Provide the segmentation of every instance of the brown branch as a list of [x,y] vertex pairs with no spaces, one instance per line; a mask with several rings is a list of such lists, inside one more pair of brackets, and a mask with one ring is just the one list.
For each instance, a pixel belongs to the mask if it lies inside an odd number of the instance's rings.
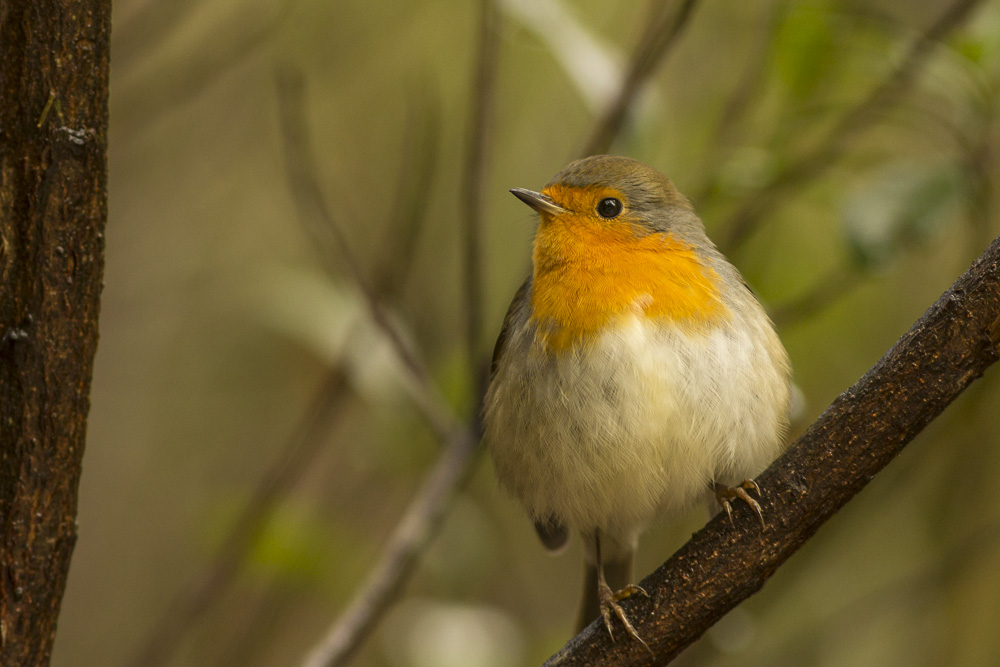
[[436,532],[453,497],[470,472],[473,454],[477,449],[478,439],[468,430],[459,431],[449,440],[446,451],[424,483],[390,538],[378,563],[346,610],[312,651],[304,663],[304,667],[329,667],[346,664],[399,590],[415,566],[418,556]]
[[104,267],[104,233],[107,217],[108,80],[111,3],[107,0],[42,0],[0,4],[0,326],[0,591],[0,663],[6,667],[48,665],[77,532],[76,520],[79,481],[85,444]]
[[133,667],[156,667],[167,663],[172,657],[185,633],[196,623],[223,591],[229,587],[239,570],[245,555],[261,536],[275,507],[301,477],[322,450],[328,435],[350,391],[342,367],[330,370],[288,439],[280,455],[265,473],[208,567],[194,581],[179,592],[129,663]]
[[[473,85],[474,90],[462,192],[464,208],[464,306],[466,318],[467,362],[476,397],[484,394],[488,370],[483,349],[482,313],[483,309],[483,260],[482,235],[487,153],[494,106],[500,23],[494,0],[480,0],[479,50]],[[475,405],[478,413],[479,400]]]
[[[369,578],[359,587],[352,602],[307,658],[307,665],[338,665],[346,663],[369,634],[413,569],[420,554],[436,531],[457,490],[469,473],[478,441],[478,428],[456,430],[448,439],[447,449],[400,521]],[[476,410],[474,421],[478,423],[478,405],[485,388],[487,366],[481,349],[482,329],[483,274],[482,227],[488,141],[494,102],[499,40],[499,21],[493,0],[482,0],[479,33],[479,50],[474,78],[474,97],[462,197],[465,220],[464,267],[466,324],[468,366],[473,378]]]
[[[280,117],[289,183],[305,227],[313,236],[319,248],[334,246],[350,279],[361,293],[373,321],[386,336],[411,381],[407,385],[411,398],[431,427],[440,438],[448,438],[456,428],[456,423],[446,403],[432,383],[426,368],[404,339],[366,275],[343,230],[343,225],[330,211],[317,179],[318,169],[311,147],[310,134],[305,112],[305,86],[300,74],[288,68],[281,68],[276,77]],[[325,252],[322,259],[332,263]]]
[[730,148],[737,130],[756,99],[764,89],[763,81],[777,34],[788,9],[788,0],[780,0],[775,3],[766,19],[766,27],[758,31],[754,46],[740,77],[725,104],[720,118],[715,126],[713,138],[706,145],[705,167],[703,171],[706,176],[699,189],[691,195],[691,200],[697,205],[701,205],[718,190],[720,178],[723,171],[721,164],[724,153]]
[[862,285],[867,274],[862,268],[839,265],[831,269],[814,283],[812,287],[804,293],[788,301],[773,308],[770,313],[775,326],[780,330],[793,326],[819,313],[858,287]]
[[[269,11],[247,12],[247,17],[240,30],[229,30],[223,35],[218,31],[211,33],[215,39],[194,51],[185,49],[178,58],[151,67],[149,59],[122,57],[116,40],[116,62],[121,64],[123,71],[116,71],[118,106],[123,111],[116,114],[116,133],[127,141],[147,128],[165,114],[197,99],[240,65],[258,54],[271,43],[294,13],[296,0],[286,0],[279,5],[270,5]],[[141,49],[152,52],[151,44],[183,19],[184,5],[179,12],[172,3],[151,3],[137,16],[136,27],[142,31],[141,36],[133,39],[130,30],[119,27],[119,34],[130,37],[124,46],[129,50],[132,42],[138,42]],[[164,26],[150,34],[147,25],[164,20]],[[198,7],[199,3],[184,0],[185,4]],[[139,67],[145,67],[146,71],[138,72]]]
[[317,171],[311,151],[305,114],[303,81],[296,73],[285,70],[278,75],[279,106],[289,170],[289,181],[304,219],[321,242],[332,241],[339,251],[348,273],[364,296],[374,321],[390,339],[416,385],[416,391],[410,393],[432,427],[446,445],[444,452],[389,540],[380,560],[369,578],[359,589],[354,600],[343,615],[332,627],[310,660],[315,664],[335,664],[351,655],[367,635],[411,571],[424,547],[435,533],[458,487],[469,473],[471,458],[479,439],[470,429],[458,426],[446,409],[422,365],[403,340],[367,279],[350,247],[339,223],[330,213],[316,178]]
[[[768,578],[830,518],[855,495],[952,401],[1000,357],[1000,237],[866,374],[836,399],[796,443],[757,480],[764,492],[761,504],[769,526],[761,531],[748,511],[738,516],[735,530],[719,515],[641,584],[652,595],[648,600],[638,596],[625,602],[626,612],[655,654],[655,665],[668,663],[736,605],[760,589]],[[594,622],[545,664],[552,665],[649,665],[649,654],[636,642],[610,643],[605,630]]]
[[916,39],[899,65],[861,101],[844,113],[813,149],[807,151],[786,165],[769,184],[747,199],[722,227],[728,231],[719,246],[725,253],[730,254],[749,237],[766,214],[772,216],[777,206],[830,169],[854,142],[879,119],[881,113],[893,107],[912,86],[931,54],[935,45],[963,22],[983,0],[957,0],[930,26]]
[[[193,582],[179,592],[147,637],[129,664],[135,667],[156,667],[169,661],[185,635],[233,582],[247,553],[258,540],[277,505],[298,482],[322,450],[337,419],[344,401],[351,393],[342,367],[337,366],[329,370],[293,429],[280,453],[263,474],[246,505],[224,539],[213,559]],[[436,161],[438,116],[434,112],[425,114],[426,122],[412,123],[413,131],[407,138],[401,161],[401,172],[392,230],[404,236],[390,258],[384,262],[374,283],[380,298],[392,298],[401,288],[408,273],[412,241],[422,228],[426,210],[426,193]]]
[[651,76],[663,62],[666,56],[681,34],[696,6],[698,0],[683,0],[675,12],[665,10],[666,1],[653,4],[653,15],[643,36],[633,52],[620,90],[595,123],[579,154],[581,157],[607,152],[627,120],[629,110]]
[[390,302],[398,296],[410,274],[416,255],[414,248],[427,220],[428,206],[432,199],[427,194],[433,190],[438,161],[441,117],[438,101],[426,88],[420,88],[417,93],[422,103],[409,108],[397,180],[397,189],[392,210],[380,246],[389,249],[388,253],[380,262],[373,284],[374,291],[383,301]]

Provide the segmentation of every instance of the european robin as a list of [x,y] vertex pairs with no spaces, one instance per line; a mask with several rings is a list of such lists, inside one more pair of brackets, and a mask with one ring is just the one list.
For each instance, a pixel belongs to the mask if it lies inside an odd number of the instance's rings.
[[497,341],[484,411],[485,438],[501,485],[525,506],[545,547],[556,550],[566,543],[570,529],[583,537],[587,570],[579,628],[601,615],[612,638],[612,613],[637,640],[641,640],[618,602],[628,595],[646,592],[631,583],[631,564],[639,533],[661,512],[677,512],[713,496],[731,514],[730,500],[742,499],[764,520],[750,492],[761,493],[753,480],[783,449],[789,419],[790,363],[771,321],[735,267],[713,245],[688,200],[661,173],[630,158],[600,155],[574,161],[539,192],[516,188],[510,191],[541,215],[533,245],[533,269],[512,300]]

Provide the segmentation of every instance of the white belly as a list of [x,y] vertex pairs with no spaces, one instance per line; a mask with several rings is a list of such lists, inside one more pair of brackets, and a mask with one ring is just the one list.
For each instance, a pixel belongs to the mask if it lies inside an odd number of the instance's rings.
[[537,518],[552,516],[581,531],[598,530],[627,539],[646,524],[658,510],[678,510],[705,496],[713,480],[734,483],[760,472],[780,452],[787,420],[788,384],[783,349],[765,320],[754,335],[727,327],[705,332],[658,331],[643,317],[633,317],[621,328],[597,338],[586,356],[570,350],[558,357],[543,354],[531,344],[529,326],[514,335],[487,396],[486,435],[500,481]]

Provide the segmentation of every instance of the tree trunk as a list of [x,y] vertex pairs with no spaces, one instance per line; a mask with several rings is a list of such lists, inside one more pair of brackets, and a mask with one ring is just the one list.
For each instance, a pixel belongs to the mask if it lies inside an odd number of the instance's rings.
[[76,532],[77,492],[83,454],[103,270],[103,232],[107,215],[106,176],[110,2],[98,0],[0,0],[0,665],[48,665]]

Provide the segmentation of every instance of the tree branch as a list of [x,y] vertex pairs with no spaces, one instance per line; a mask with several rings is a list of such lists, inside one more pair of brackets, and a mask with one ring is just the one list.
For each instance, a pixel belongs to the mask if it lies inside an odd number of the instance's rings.
[[416,564],[420,553],[435,533],[443,518],[451,500],[470,472],[472,456],[477,449],[478,439],[470,430],[456,432],[448,443],[444,454],[427,478],[383,550],[380,560],[366,581],[358,588],[358,592],[345,612],[337,620],[303,663],[304,667],[331,667],[346,664],[374,626]]
[[317,178],[318,171],[311,146],[309,127],[306,120],[304,83],[300,74],[290,68],[283,68],[278,71],[276,79],[281,127],[288,171],[289,185],[306,228],[321,248],[331,246],[337,249],[348,276],[363,296],[373,321],[387,337],[411,381],[407,387],[414,403],[437,435],[444,440],[450,436],[458,426],[453,415],[431,380],[423,363],[411,348],[390,316],[364,271],[359,260],[351,248],[340,222],[330,211]]
[[182,638],[229,586],[238,573],[247,553],[262,534],[277,504],[293,487],[327,442],[327,437],[350,391],[343,368],[336,367],[327,371],[325,379],[296,425],[279,455],[265,472],[233,525],[229,530],[211,563],[203,569],[197,577],[179,591],[128,664],[132,667],[156,667],[167,663],[173,656]]
[[0,664],[9,667],[48,665],[76,534],[77,495],[84,450],[104,267],[104,232],[107,216],[107,155],[109,47],[111,6],[108,0],[41,0],[29,3],[13,2],[0,5],[0,327],[0,591]]
[[[651,598],[632,597],[625,602],[626,613],[655,654],[655,664],[666,664],[736,605],[760,589],[766,581],[815,531],[863,488],[938,414],[1000,357],[1000,237],[900,339],[870,371],[837,398],[796,443],[757,480],[763,492],[761,503],[768,527],[761,531],[750,512],[738,512],[735,530],[720,514],[642,583]],[[579,665],[649,665],[649,654],[636,642],[611,643],[604,628],[595,621],[546,663],[549,667]]]
[[632,54],[627,71],[618,94],[610,103],[595,123],[579,154],[583,157],[607,152],[628,118],[628,113],[640,92],[680,36],[694,10],[697,0],[683,0],[679,8],[673,12],[666,11],[664,2],[655,3],[648,27]]
[[842,115],[815,147],[789,162],[769,184],[747,199],[722,227],[728,231],[718,247],[729,255],[751,235],[765,214],[773,215],[775,209],[791,192],[800,192],[805,184],[812,182],[832,167],[854,141],[878,119],[878,113],[895,105],[903,94],[909,90],[927,61],[935,45],[963,22],[983,0],[956,0],[930,27],[915,40],[899,65],[862,100]]
[[[185,586],[181,587],[167,609],[145,638],[129,664],[135,667],[157,667],[170,661],[184,637],[233,583],[247,554],[265,529],[276,507],[296,485],[328,443],[329,434],[338,420],[345,399],[352,395],[343,366],[330,367],[275,459],[263,473],[211,561]],[[439,121],[437,108],[428,107],[420,111],[412,110],[401,158],[396,200],[390,220],[391,234],[387,234],[383,246],[390,249],[372,281],[374,293],[380,301],[393,299],[403,287],[412,262],[412,245],[424,226],[428,198],[426,194],[432,181],[436,162]]]
[[462,193],[464,207],[464,305],[466,320],[467,365],[472,378],[477,411],[480,397],[484,392],[489,368],[482,349],[483,267],[482,230],[488,144],[493,113],[500,32],[500,22],[494,0],[480,0],[479,49],[473,87],[474,91]]

